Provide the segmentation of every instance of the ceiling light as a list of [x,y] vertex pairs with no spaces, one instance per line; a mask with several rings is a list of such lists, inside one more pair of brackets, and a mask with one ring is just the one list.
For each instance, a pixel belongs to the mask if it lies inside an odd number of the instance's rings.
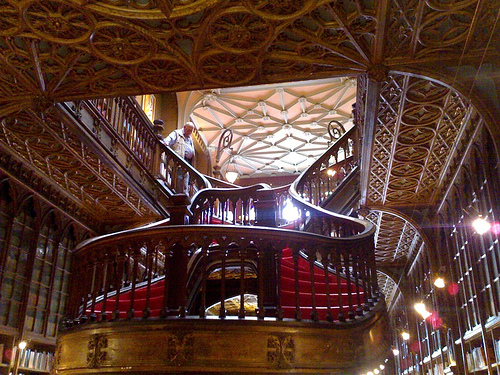
[[240,175],[239,174],[234,163],[234,156],[233,156],[230,161],[227,165],[225,175],[227,181],[231,183],[234,183],[238,177]]
[[408,332],[404,331],[401,334],[401,335],[403,339],[404,340],[406,341],[410,339],[410,334]]
[[231,171],[227,171],[225,175],[226,176],[226,180],[231,183],[234,183],[238,177],[238,173],[236,172]]
[[26,341],[22,341],[18,344],[18,348],[22,350],[26,348],[27,347],[27,343]]
[[399,350],[395,348],[393,348],[392,351],[394,356],[398,356],[399,354]]
[[480,215],[478,218],[473,221],[472,225],[475,230],[478,234],[483,234],[487,232],[488,232],[491,227],[491,224],[483,218]]
[[378,367],[382,370],[386,369],[384,368],[386,367],[382,364]]
[[437,277],[434,282],[434,285],[438,288],[444,288],[445,286],[445,282],[443,278],[441,277]]

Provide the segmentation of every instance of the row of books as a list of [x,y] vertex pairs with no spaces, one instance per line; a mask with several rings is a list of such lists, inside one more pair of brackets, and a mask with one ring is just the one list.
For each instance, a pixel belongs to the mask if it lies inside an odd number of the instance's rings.
[[483,347],[476,347],[471,350],[471,352],[466,353],[467,367],[469,372],[485,367],[486,365],[485,357]]
[[49,352],[26,348],[21,350],[20,351],[20,358],[19,367],[27,368],[32,369],[44,371],[50,371],[54,355],[53,353]]
[[500,339],[494,339],[493,343],[494,345],[494,350],[495,354],[496,362],[500,362]]
[[436,363],[433,368],[429,368],[427,371],[427,375],[443,375],[445,374],[444,369],[444,367],[442,363]]

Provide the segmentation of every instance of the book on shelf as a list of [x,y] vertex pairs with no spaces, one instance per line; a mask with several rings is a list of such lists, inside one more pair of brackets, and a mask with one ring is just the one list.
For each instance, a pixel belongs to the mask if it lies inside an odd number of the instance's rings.
[[486,365],[485,357],[484,355],[484,351],[482,347],[475,347],[477,348],[472,348],[471,352],[466,353],[467,367],[469,372],[470,371],[474,371],[478,369],[484,368]]
[[23,368],[39,370],[46,371],[50,371],[54,354],[50,352],[42,351],[31,349],[23,349],[21,352],[19,366]]

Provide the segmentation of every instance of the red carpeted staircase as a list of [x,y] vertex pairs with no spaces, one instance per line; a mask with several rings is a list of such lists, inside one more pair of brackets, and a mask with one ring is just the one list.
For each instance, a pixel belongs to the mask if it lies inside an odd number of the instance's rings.
[[[330,296],[328,297],[324,271],[321,267],[314,266],[313,271],[315,304],[319,320],[326,320],[328,311],[328,298],[330,299],[331,315],[333,320],[337,320],[341,308],[339,304],[338,289],[340,288],[342,295],[343,313],[347,318],[349,302],[349,287],[351,291],[351,299],[352,309],[357,308],[356,301],[355,288],[354,284],[348,285],[346,280],[330,273],[328,277],[329,283],[328,287]],[[281,304],[285,318],[296,318],[296,303],[294,262],[291,250],[287,248],[283,250],[281,266]],[[312,304],[313,300],[310,265],[304,258],[298,256],[298,279],[297,288],[299,297],[300,315],[302,319],[312,319]],[[149,305],[151,318],[160,316],[164,295],[164,278],[151,284],[150,289]],[[143,311],[146,307],[147,285],[135,289],[133,306],[135,318],[143,317]],[[130,290],[120,293],[118,300],[119,319],[127,318],[127,313],[131,307],[132,292]],[[116,295],[110,295],[106,303],[107,318],[112,319],[112,313],[116,308]],[[103,308],[103,301],[96,303],[94,312],[99,315]],[[92,311],[87,310],[87,315]]]
[[[352,310],[356,308],[355,284],[348,285],[347,281],[343,278],[337,278],[335,274],[328,273],[328,296],[324,270],[318,266],[313,266],[314,296],[316,309],[319,320],[326,320],[328,312],[328,298],[330,301],[331,315],[333,320],[338,320],[338,315],[342,308],[339,304],[338,289],[342,295],[343,313],[347,318],[349,302],[349,287],[351,291]],[[295,268],[291,250],[287,248],[283,250],[281,265],[281,302],[285,318],[296,318]],[[300,256],[298,258],[298,279],[297,288],[299,296],[299,310],[302,319],[311,319],[313,310],[312,305],[313,295],[312,291],[311,268],[310,263]]]

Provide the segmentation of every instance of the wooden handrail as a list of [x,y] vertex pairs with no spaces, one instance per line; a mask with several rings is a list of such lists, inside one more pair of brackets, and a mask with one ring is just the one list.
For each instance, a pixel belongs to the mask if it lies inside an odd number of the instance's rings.
[[[189,225],[185,226],[165,226],[130,230],[90,240],[80,245],[74,253],[75,265],[74,276],[79,281],[71,291],[68,306],[68,322],[107,320],[112,317],[117,318],[149,317],[153,314],[161,317],[195,315],[203,318],[206,307],[206,296],[200,296],[201,305],[194,311],[195,305],[187,297],[193,295],[191,288],[205,284],[214,268],[208,265],[216,263],[218,270],[238,265],[240,275],[245,272],[245,265],[250,264],[254,265],[259,286],[252,289],[240,287],[241,299],[246,291],[256,294],[260,304],[258,318],[273,317],[280,320],[283,316],[283,298],[280,294],[280,266],[282,257],[291,255],[297,264],[300,253],[312,265],[320,262],[323,266],[324,278],[329,279],[328,288],[320,293],[329,301],[338,301],[339,305],[334,312],[330,306],[324,319],[331,321],[341,321],[358,316],[371,309],[375,297],[371,283],[375,272],[374,265],[370,262],[372,250],[367,242],[360,238],[350,242],[347,247],[343,238],[332,238],[314,234],[276,228],[246,227],[218,225]],[[311,308],[309,301],[306,307],[296,292],[294,306],[296,319],[321,320],[314,306],[310,316],[302,316],[301,312],[305,307]],[[157,296],[153,301],[150,293],[154,278],[159,276],[164,278],[165,290],[159,301]],[[314,286],[321,280],[312,271],[306,281],[311,284],[309,299],[319,298]],[[191,257],[202,257],[194,269],[188,267]],[[193,284],[188,282],[194,271],[201,282]],[[341,274],[347,283],[347,292],[341,289]],[[230,296],[221,291],[219,303]],[[336,282],[331,275],[332,269],[337,271]],[[293,281],[297,287],[301,281],[297,276]],[[206,293],[206,289],[197,289],[199,293]],[[135,311],[139,303],[142,311]],[[245,277],[240,277],[240,282],[244,282]]]
[[[159,137],[154,131],[153,125],[142,110],[134,97],[118,97],[116,98],[107,98],[95,99],[78,103],[90,113],[99,127],[104,127],[109,136],[121,143],[130,155],[142,163],[145,169],[158,179],[169,194],[186,194],[191,197],[199,190],[211,187],[210,182],[200,173],[170,148],[161,143]],[[188,191],[183,191],[181,180],[189,179]]]
[[155,154],[157,154],[158,137],[153,130],[153,125],[144,113],[134,98],[130,97],[118,97],[114,98],[107,98],[95,99],[81,102],[80,104],[84,106],[94,114],[94,118],[98,119],[100,124],[107,127],[114,139],[123,141],[127,146],[131,154],[136,156],[151,171],[155,174]]

